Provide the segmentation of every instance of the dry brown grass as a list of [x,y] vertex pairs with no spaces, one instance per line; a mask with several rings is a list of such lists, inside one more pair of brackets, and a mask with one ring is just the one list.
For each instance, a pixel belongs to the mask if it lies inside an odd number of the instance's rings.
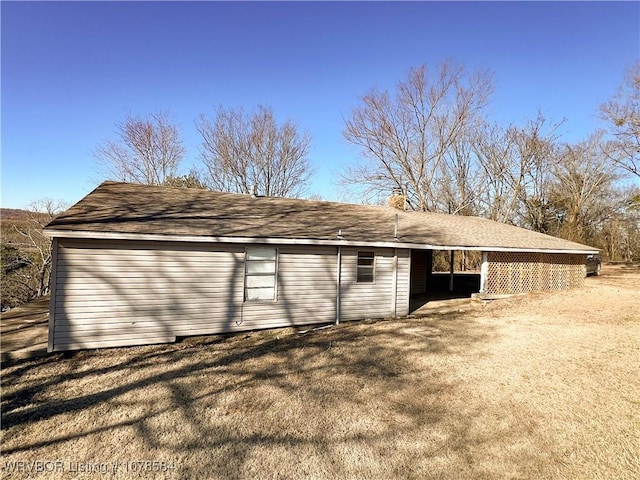
[[[494,302],[477,313],[407,320],[352,324],[301,334],[288,330],[261,332],[249,336],[193,338],[174,345],[106,350],[56,356],[10,365],[2,371],[2,478],[28,478],[28,474],[10,474],[5,461],[62,461],[64,470],[57,478],[433,478],[558,478],[563,479],[590,478],[632,479],[640,477],[640,299],[640,269],[608,268],[602,277],[588,279],[586,288],[563,293],[537,294]],[[138,460],[173,462],[175,469],[163,474],[126,472],[124,462]],[[69,471],[69,462],[107,463],[107,474],[79,475]],[[44,472],[32,478],[54,478]],[[113,462],[119,462],[119,471],[113,473]]]

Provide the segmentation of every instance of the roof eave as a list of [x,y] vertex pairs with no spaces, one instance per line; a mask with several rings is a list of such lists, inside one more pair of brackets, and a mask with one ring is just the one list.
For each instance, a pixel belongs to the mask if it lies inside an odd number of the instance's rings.
[[49,237],[55,238],[98,240],[109,240],[116,241],[120,240],[181,242],[200,243],[234,243],[288,245],[340,246],[361,247],[396,248],[438,250],[448,251],[452,250],[539,253],[591,254],[600,252],[596,248],[575,249],[533,248],[508,247],[485,245],[437,245],[422,243],[404,242],[400,239],[392,241],[359,241],[344,239],[281,238],[259,237],[206,236],[138,233],[102,232],[75,230],[59,230],[52,228],[44,228],[44,234]]

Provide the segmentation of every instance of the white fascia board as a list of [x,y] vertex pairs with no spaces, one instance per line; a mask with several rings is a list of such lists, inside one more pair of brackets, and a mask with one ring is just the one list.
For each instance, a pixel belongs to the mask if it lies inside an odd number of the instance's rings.
[[391,248],[452,251],[492,251],[501,252],[587,254],[600,252],[596,249],[565,249],[523,248],[508,247],[435,245],[418,243],[407,243],[400,241],[351,241],[343,239],[330,240],[322,239],[245,237],[227,237],[157,234],[80,231],[74,231],[47,229],[43,232],[47,237],[58,238],[96,240],[115,240],[154,241],[202,243],[232,243],[255,244],[290,245],[340,246]]

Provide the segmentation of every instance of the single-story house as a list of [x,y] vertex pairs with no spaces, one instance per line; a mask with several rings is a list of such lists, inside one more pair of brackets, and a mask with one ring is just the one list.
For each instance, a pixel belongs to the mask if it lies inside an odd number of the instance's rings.
[[54,242],[48,351],[172,342],[176,337],[373,318],[396,317],[409,315],[410,295],[426,291],[433,250],[472,250],[482,252],[480,292],[493,294],[568,288],[583,285],[585,276],[585,255],[599,251],[591,247],[480,218],[399,210],[395,208],[214,192],[201,190],[105,182],[44,228]]

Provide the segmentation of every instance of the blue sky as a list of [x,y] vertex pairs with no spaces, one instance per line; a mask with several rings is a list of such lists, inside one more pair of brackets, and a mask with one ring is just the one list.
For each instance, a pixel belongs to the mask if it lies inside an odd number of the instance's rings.
[[209,2],[1,2],[2,39],[2,207],[20,208],[43,196],[75,203],[100,181],[91,152],[103,141],[114,137],[114,125],[128,114],[143,115],[162,109],[172,112],[188,149],[185,170],[198,161],[199,139],[193,121],[202,113],[210,113],[216,105],[251,108],[260,103],[272,106],[279,120],[290,118],[313,136],[310,160],[317,173],[309,192],[332,200],[340,197],[336,179],[343,166],[357,159],[359,151],[342,138],[344,119],[369,88],[392,89],[411,67],[454,59],[471,69],[488,68],[495,73],[495,91],[489,109],[492,120],[520,123],[540,111],[555,122],[566,118],[561,131],[565,142],[579,141],[600,126],[596,109],[614,93],[627,68],[640,58],[640,4],[636,2],[481,2],[235,3]]

